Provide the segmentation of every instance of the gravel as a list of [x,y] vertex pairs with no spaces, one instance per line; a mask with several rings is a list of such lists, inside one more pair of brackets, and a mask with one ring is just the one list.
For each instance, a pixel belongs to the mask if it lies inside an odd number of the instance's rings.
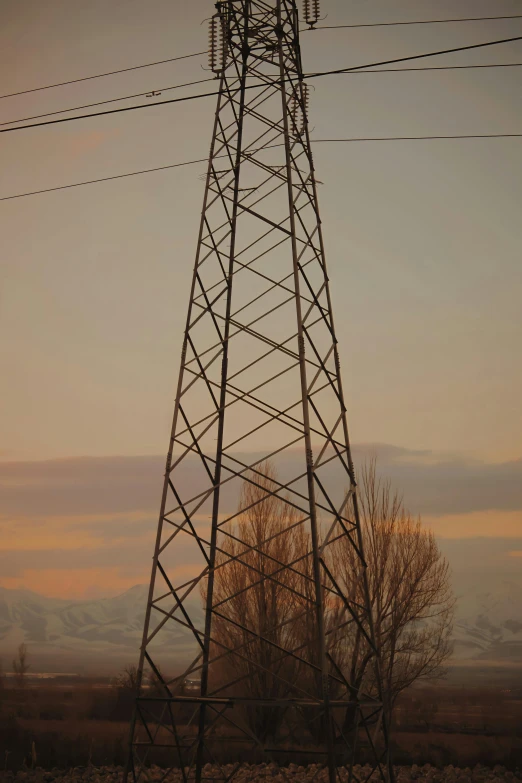
[[[511,771],[499,765],[492,768],[477,764],[474,768],[460,768],[450,765],[441,769],[428,764],[422,766],[395,766],[396,783],[409,783],[414,780],[420,783],[501,783],[522,781],[522,770]],[[77,783],[81,781],[88,783],[121,783],[123,771],[121,767],[111,766],[95,767],[74,767],[68,770],[23,769],[17,772],[0,772],[0,779],[6,783]],[[272,783],[311,783],[312,779],[318,783],[327,783],[327,775],[325,769],[318,771],[317,765],[312,764],[305,767],[292,764],[282,769],[273,764],[248,765],[244,764],[232,780],[238,783],[249,783],[249,781],[264,781]],[[204,769],[204,778],[219,781],[233,772],[234,765],[224,765],[220,768],[207,765]],[[159,783],[164,780],[164,770],[153,766],[139,779],[149,783]],[[357,780],[366,781],[371,771],[370,767],[355,765],[354,770]],[[164,783],[184,783],[180,770],[174,770],[167,775]],[[381,777],[374,772],[369,779],[370,783],[377,783]],[[341,781],[348,781],[348,772],[344,769],[341,773]]]

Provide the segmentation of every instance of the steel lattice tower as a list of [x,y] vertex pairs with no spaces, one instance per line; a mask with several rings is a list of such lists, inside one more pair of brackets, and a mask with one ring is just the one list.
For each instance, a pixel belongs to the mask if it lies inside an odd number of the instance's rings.
[[[243,759],[244,745],[261,760],[291,761],[306,756],[327,765],[330,783],[335,783],[338,766],[345,765],[352,777],[354,758],[361,752],[386,778],[390,770],[387,737],[350,448],[307,117],[308,90],[303,82],[296,0],[227,0],[218,3],[211,27],[211,61],[220,81],[198,243],[185,331],[138,674],[139,688],[131,731],[131,751],[126,775],[137,781],[150,761],[181,768],[184,781],[208,779],[203,766],[224,760],[224,751]],[[350,574],[338,575],[330,553],[342,544]],[[372,662],[360,677],[345,662]],[[229,781],[235,773],[224,769],[220,780]],[[189,676],[196,682],[191,692],[184,686]],[[173,672],[177,659],[187,664]]]

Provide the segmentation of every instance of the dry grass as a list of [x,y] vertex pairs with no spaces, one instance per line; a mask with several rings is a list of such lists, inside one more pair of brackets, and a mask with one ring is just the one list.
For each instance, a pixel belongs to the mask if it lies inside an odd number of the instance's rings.
[[[75,766],[121,764],[125,761],[128,738],[128,723],[132,702],[122,689],[64,685],[29,688],[24,694],[10,689],[5,690],[0,698],[0,759],[8,750],[7,767],[17,770],[24,763],[31,765],[31,746],[35,743],[39,766],[65,768]],[[413,689],[404,694],[397,708],[393,735],[396,764],[432,764],[440,767],[450,764],[461,767],[471,767],[478,763],[490,765],[500,764],[512,769],[522,766],[522,700],[500,688],[439,687],[435,688]],[[233,760],[245,754],[230,745],[222,749],[223,754]]]
[[415,732],[395,732],[394,737],[394,759],[397,764],[421,764],[429,763],[440,768],[450,764],[457,767],[473,767],[477,764],[492,766],[499,764],[513,769],[522,765],[522,738],[514,736],[489,736],[430,731],[425,733]]

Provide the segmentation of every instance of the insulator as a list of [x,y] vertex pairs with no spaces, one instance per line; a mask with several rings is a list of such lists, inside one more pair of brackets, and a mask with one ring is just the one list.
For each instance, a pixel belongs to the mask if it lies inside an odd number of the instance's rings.
[[304,110],[306,114],[308,112],[309,100],[309,89],[307,84],[303,83],[302,86],[302,95]]
[[304,19],[309,26],[312,27],[316,24],[320,17],[320,0],[303,0]]
[[290,98],[289,107],[289,111],[294,124],[296,133],[302,133],[304,132],[308,114],[309,96],[309,92],[308,85],[303,83],[301,87],[301,91],[296,90]]
[[289,104],[289,113],[294,127],[293,132],[297,133],[300,126],[300,106],[297,91],[294,91],[290,99]]
[[218,74],[224,69],[226,56],[226,45],[224,31],[224,20],[221,14],[216,14],[210,19],[209,34],[209,64],[210,68],[214,73]]
[[302,93],[303,105],[301,115],[301,132],[304,132],[305,127],[307,122],[309,105],[309,90],[308,85],[302,83]]

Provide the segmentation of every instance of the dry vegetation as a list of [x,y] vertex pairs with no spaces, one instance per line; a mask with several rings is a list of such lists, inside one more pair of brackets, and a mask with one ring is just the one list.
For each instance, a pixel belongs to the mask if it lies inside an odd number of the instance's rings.
[[[89,681],[72,684],[66,681],[39,683],[27,679],[22,688],[16,687],[14,679],[2,689],[0,696],[0,771],[35,767],[65,769],[95,765],[120,765],[124,763],[128,738],[128,721],[132,707],[132,693],[129,687],[129,676],[124,676],[113,683]],[[429,763],[440,768],[450,765],[473,768],[478,763],[493,767],[497,763],[513,771],[522,767],[522,687],[508,688],[505,684],[489,687],[435,686],[409,689],[398,698],[395,711],[394,732],[395,760],[397,764],[408,765]],[[223,748],[223,761],[237,760],[237,748]]]
[[473,766],[478,763],[490,765],[501,764],[513,769],[522,766],[522,689],[508,689],[500,687],[438,687],[412,689],[403,694],[397,704],[394,735],[396,747],[395,757],[398,763],[422,763],[423,759],[439,766],[454,764],[462,767]]
[[[128,733],[127,724],[131,706],[128,692],[117,687],[98,687],[94,683],[74,686],[62,684],[30,687],[21,694],[13,689],[4,689],[0,722],[0,752],[5,768],[17,770],[24,764],[53,768],[124,763]],[[450,764],[461,767],[471,767],[478,763],[491,765],[501,764],[511,769],[522,766],[522,693],[515,699],[495,688],[487,689],[438,687],[433,689],[417,689],[405,694],[398,700],[394,735],[395,759],[398,764],[430,763],[440,767]],[[32,760],[33,742],[37,761]]]
[[[354,535],[342,534],[340,525],[322,551],[321,581],[336,590],[323,589],[324,620],[327,654],[354,689],[347,694],[342,679],[331,681],[331,698],[356,700],[358,693],[378,696],[375,677],[375,654],[365,638],[370,628],[354,622],[349,610],[337,597],[340,591],[357,605],[371,604],[377,646],[380,652],[384,702],[391,717],[399,695],[414,683],[439,677],[451,650],[450,640],[454,602],[450,583],[448,563],[441,554],[433,535],[408,513],[389,483],[378,478],[374,461],[363,468],[359,491],[362,537],[368,569],[366,582]],[[214,582],[214,608],[211,682],[213,693],[238,693],[256,698],[283,698],[293,695],[297,683],[310,692],[320,692],[320,655],[311,541],[301,513],[284,497],[276,493],[278,485],[274,467],[267,461],[243,485],[238,518],[221,530]],[[246,717],[251,729],[263,740],[276,737],[281,721],[281,708],[266,709],[251,708]],[[351,704],[339,721],[346,737],[352,731],[356,712]],[[321,725],[314,719],[308,721],[312,741],[321,740]],[[240,650],[240,655],[227,651]]]
[[[397,764],[408,765],[409,771],[399,774],[399,780],[439,781],[427,768],[417,772],[414,764],[465,768],[448,776],[463,783],[514,778],[510,773],[491,775],[470,770],[475,764],[502,765],[508,770],[522,768],[522,685],[461,686],[431,682],[443,673],[442,666],[448,657],[453,603],[447,565],[434,540],[405,510],[399,497],[376,476],[374,463],[363,471],[360,493],[364,545],[369,567],[368,591],[375,622],[375,631],[383,665],[385,702],[392,716],[394,759]],[[292,506],[270,493],[275,473],[268,463],[259,486],[245,483],[238,521],[222,533],[214,589],[214,606],[223,603],[214,625],[215,644],[212,654],[219,663],[213,670],[213,689],[234,680],[255,696],[284,696],[286,687],[314,675],[296,656],[281,655],[280,649],[306,650],[312,661],[316,652],[316,616],[310,610],[313,585],[309,538]],[[128,730],[137,680],[137,670],[130,665],[115,681],[32,681],[25,646],[20,646],[10,679],[0,676],[0,768],[6,776],[17,770],[47,781],[60,777],[57,770],[115,765],[102,776],[117,779],[127,754]],[[328,645],[350,680],[371,689],[374,685],[372,660],[357,628],[342,621],[344,608],[325,598]],[[340,543],[328,549],[327,564],[347,593],[363,599],[353,547],[340,537]],[[246,717],[258,735],[267,738],[276,733],[280,722],[277,712],[251,710]],[[233,741],[219,748],[219,761],[253,763],[259,761]],[[302,740],[303,758],[291,758],[303,781],[310,776],[306,750],[321,739],[311,731]],[[239,646],[248,654],[241,658],[222,656],[222,649]],[[257,778],[280,776],[267,766],[256,767]],[[154,677],[145,683],[149,690],[162,686]],[[36,769],[55,770],[45,779]],[[349,715],[339,716],[345,729]],[[183,726],[188,720],[180,713],[178,720]]]

